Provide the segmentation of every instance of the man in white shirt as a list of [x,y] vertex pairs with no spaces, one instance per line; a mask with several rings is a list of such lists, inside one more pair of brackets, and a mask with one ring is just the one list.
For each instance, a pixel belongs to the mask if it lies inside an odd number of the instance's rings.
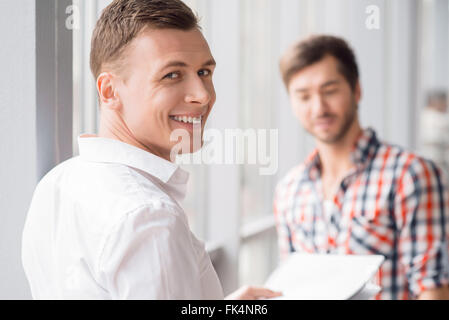
[[[169,141],[172,130],[183,129],[190,133],[189,150],[194,152],[193,133],[194,123],[201,124],[201,133],[215,100],[212,78],[215,62],[197,24],[197,20],[190,9],[179,0],[115,0],[104,10],[94,30],[91,52],[91,68],[95,78],[100,104],[100,129],[98,135],[83,135],[78,138],[80,155],[62,163],[49,172],[39,183],[34,194],[23,233],[22,252],[23,265],[34,299],[223,299],[222,288],[204,246],[190,231],[186,217],[179,203],[184,196],[188,174],[170,161],[170,152],[179,141]],[[279,295],[267,289],[244,287],[228,298],[251,299]]]

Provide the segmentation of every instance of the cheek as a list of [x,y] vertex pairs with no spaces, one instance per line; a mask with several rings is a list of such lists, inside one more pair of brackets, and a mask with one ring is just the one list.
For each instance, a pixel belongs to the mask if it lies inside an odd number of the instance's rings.
[[157,100],[155,96],[149,94],[150,90],[146,89],[147,90],[135,91],[132,95],[130,94],[124,102],[123,113],[126,124],[129,128],[138,138],[142,138],[146,136],[159,126],[158,124],[159,114],[160,113],[158,109],[160,104]]
[[141,94],[137,95],[129,100],[129,103],[126,109],[127,109],[126,117],[130,122],[132,126],[137,127],[135,126],[142,127],[142,122],[152,122],[152,118],[151,116],[153,112],[152,108],[152,104],[150,102],[148,98]]
[[207,81],[203,82],[206,89],[210,97],[209,105],[212,107],[216,100],[216,94],[214,86],[212,81],[210,80],[205,80]]
[[125,86],[121,87],[118,92],[123,108],[122,112],[124,117],[127,122],[134,123],[141,117],[144,110],[145,103],[146,99],[145,94],[145,90],[137,85],[139,84],[133,79]]
[[333,97],[329,99],[328,104],[330,106],[332,114],[333,113],[342,115],[348,112],[352,105],[351,99],[351,95],[342,93],[343,94],[338,94]]
[[297,118],[303,125],[307,125],[310,119],[310,115],[309,108],[307,108],[307,106],[301,103],[297,102],[292,102],[293,110],[293,112]]
[[168,114],[171,108],[172,109],[177,106],[184,101],[185,93],[186,91],[183,85],[179,84],[174,84],[170,86],[162,87],[153,90],[152,96],[150,98],[152,104],[160,110],[166,110]]
[[216,99],[216,94],[214,86],[212,82],[211,82],[209,86],[208,87],[208,91],[210,95],[211,99],[211,100],[210,104],[213,105],[215,103]]

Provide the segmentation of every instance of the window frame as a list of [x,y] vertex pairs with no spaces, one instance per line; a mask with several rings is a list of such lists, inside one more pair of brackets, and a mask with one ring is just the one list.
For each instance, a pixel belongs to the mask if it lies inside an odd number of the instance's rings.
[[59,163],[72,157],[72,140],[71,131],[73,123],[72,118],[72,77],[72,30],[66,27],[66,8],[72,4],[72,0],[45,0],[36,5],[36,94],[37,112],[36,117],[37,171],[38,179],[42,178],[46,173]]

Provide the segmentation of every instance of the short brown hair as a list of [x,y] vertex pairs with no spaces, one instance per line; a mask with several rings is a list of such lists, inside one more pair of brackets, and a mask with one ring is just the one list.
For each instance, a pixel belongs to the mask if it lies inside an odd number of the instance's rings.
[[354,90],[359,77],[358,67],[354,53],[345,40],[334,36],[324,35],[314,35],[302,41],[295,43],[285,52],[280,61],[280,70],[285,85],[288,86],[290,80],[293,75],[299,71],[321,60],[327,55],[331,55],[337,59],[339,72],[344,76],[353,90]]
[[121,57],[128,44],[146,27],[157,29],[169,29],[190,30],[194,28],[200,29],[197,18],[190,8],[180,0],[115,0],[103,10],[101,16],[97,22],[92,36],[90,58],[90,67],[95,80],[101,72],[105,64],[117,62]]

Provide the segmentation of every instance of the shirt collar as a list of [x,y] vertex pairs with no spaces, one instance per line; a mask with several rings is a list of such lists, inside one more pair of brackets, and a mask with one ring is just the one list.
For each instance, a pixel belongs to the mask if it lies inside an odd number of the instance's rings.
[[372,128],[368,128],[363,130],[361,134],[357,140],[354,146],[353,150],[351,154],[351,158],[352,162],[358,166],[362,166],[368,162],[375,154],[377,149],[380,144],[380,142],[377,137],[376,132]]
[[78,138],[80,156],[85,160],[95,162],[122,164],[145,172],[158,179],[169,186],[170,190],[173,191],[178,199],[184,198],[189,175],[189,173],[185,171],[175,164],[137,147],[114,139],[105,138],[92,135],[80,135]]
[[[350,155],[352,162],[359,168],[363,167],[375,154],[380,142],[377,137],[376,133],[373,129],[369,127],[361,132],[355,143],[352,151]],[[309,177],[313,180],[319,177],[321,172],[321,163],[318,150],[319,149],[315,149],[307,158],[305,162],[306,171],[308,172]]]

